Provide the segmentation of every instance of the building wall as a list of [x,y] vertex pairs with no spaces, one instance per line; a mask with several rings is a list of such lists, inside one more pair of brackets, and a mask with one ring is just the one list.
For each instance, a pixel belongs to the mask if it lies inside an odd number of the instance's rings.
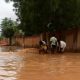
[[66,42],[67,46],[66,49],[69,51],[80,51],[80,29],[73,29],[75,30],[66,31],[66,36],[65,34],[66,38]]
[[80,50],[80,30],[78,30],[77,41],[77,49]]
[[65,36],[67,38],[65,40],[67,45],[66,48],[66,50],[71,50],[69,51],[73,50],[73,40],[74,34],[73,36],[73,31],[69,32],[71,31],[67,32]]
[[41,35],[36,35],[38,36],[25,37],[26,38],[21,37],[17,37],[15,38],[15,42],[19,45],[25,47],[37,47],[39,44],[40,38],[41,40]]
[[[23,37],[18,37],[14,40],[21,46],[30,47],[37,47],[39,45],[39,41],[42,40],[44,40],[47,41],[47,44],[50,45],[49,43],[50,41],[49,42],[50,37],[49,33],[47,33],[44,35],[42,34],[34,36],[29,37],[25,37],[25,39],[21,38]],[[65,40],[67,45],[66,50],[70,51],[79,50],[80,50],[80,29],[78,29],[77,33],[75,36],[76,31],[75,28],[74,30],[70,30],[65,32],[65,34],[62,34],[65,36]],[[44,38],[45,35],[46,39],[46,40]],[[59,33],[58,33],[56,34],[61,34]]]

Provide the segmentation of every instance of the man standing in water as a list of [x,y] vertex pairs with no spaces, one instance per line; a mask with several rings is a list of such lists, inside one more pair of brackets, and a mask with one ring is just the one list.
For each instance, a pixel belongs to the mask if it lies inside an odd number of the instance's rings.
[[39,42],[40,47],[39,54],[42,50],[43,51],[47,53],[47,45],[45,41],[41,40]]
[[62,40],[58,40],[57,46],[58,50],[58,52],[64,52],[64,51],[66,47],[66,42]]
[[51,49],[53,52],[54,53],[57,47],[57,38],[54,36],[50,38],[51,48]]
[[64,52],[64,51],[66,47],[66,42],[61,40],[60,43],[60,52]]

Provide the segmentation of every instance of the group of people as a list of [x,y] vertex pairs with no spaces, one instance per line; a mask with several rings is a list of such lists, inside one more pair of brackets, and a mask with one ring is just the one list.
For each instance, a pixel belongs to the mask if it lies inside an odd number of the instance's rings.
[[[56,52],[64,52],[64,51],[66,47],[66,42],[62,40],[58,39],[54,36],[50,38],[50,48],[53,53]],[[39,43],[40,47],[40,49],[46,51],[47,53],[48,47],[49,47],[45,41],[41,40]]]
[[55,37],[51,37],[50,39],[51,49],[54,53],[55,51],[60,52],[64,52],[64,51],[66,47],[66,42],[62,40],[58,39]]

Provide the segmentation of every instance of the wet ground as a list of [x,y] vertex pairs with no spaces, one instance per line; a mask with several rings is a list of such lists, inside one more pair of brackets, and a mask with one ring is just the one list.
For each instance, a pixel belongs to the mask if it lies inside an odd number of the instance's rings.
[[22,50],[18,50],[18,52],[0,52],[0,80],[80,80],[80,53],[69,53],[57,54],[59,53],[53,54],[39,54],[37,49],[29,48]]
[[0,52],[7,52],[11,51],[14,52],[24,48],[16,46],[0,46]]

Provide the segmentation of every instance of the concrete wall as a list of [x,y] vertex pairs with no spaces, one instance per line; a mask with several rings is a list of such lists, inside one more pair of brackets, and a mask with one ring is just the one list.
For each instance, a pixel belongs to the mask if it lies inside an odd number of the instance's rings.
[[15,40],[18,45],[25,47],[37,47],[39,44],[40,38],[41,40],[41,35],[37,35],[37,36],[26,37],[22,38],[24,37],[16,37]]
[[80,30],[78,30],[77,41],[77,49],[80,50]]
[[[47,41],[48,46],[49,44],[50,40],[49,42],[50,36],[50,34],[48,33],[44,34],[42,34],[34,36],[24,38],[24,40],[22,37],[18,37],[14,40],[21,46],[30,47],[35,47],[39,45],[39,41],[42,40],[43,40]],[[76,33],[76,29],[72,30],[70,30],[65,32],[65,34],[62,34],[65,36],[65,40],[67,45],[66,50],[71,51],[77,50],[80,51],[80,29],[77,30],[77,35]],[[59,35],[61,34],[59,33],[58,33]],[[64,32],[63,31],[63,33],[64,33]],[[45,36],[45,37],[44,38],[44,36]],[[46,37],[46,40],[45,39]]]
[[66,49],[69,50],[73,50],[73,33],[71,32],[67,32],[66,36],[66,40],[65,38],[67,46]]
[[66,36],[65,34],[66,38],[65,40],[66,40],[67,47],[65,48],[69,51],[80,51],[80,29],[73,29],[75,30],[66,31]]

